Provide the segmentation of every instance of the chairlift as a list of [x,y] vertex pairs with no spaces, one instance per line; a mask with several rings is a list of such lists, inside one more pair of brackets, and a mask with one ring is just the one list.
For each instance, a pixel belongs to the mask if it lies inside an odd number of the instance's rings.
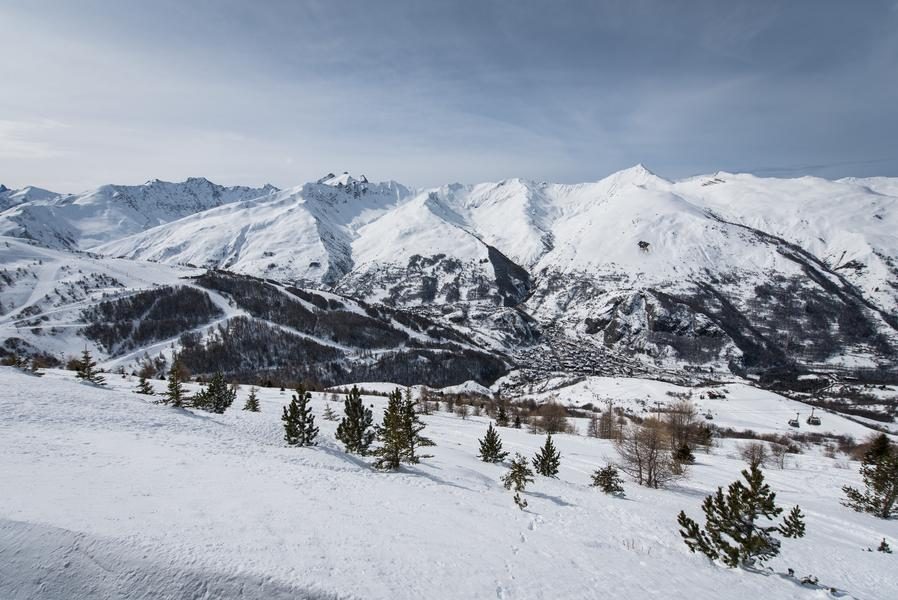
[[788,424],[790,427],[799,428],[800,426],[799,417],[799,413],[796,413],[796,418],[788,420]]
[[713,420],[714,418],[711,412],[709,412],[705,414],[704,417],[706,420]]
[[812,411],[810,416],[806,419],[807,424],[814,426],[820,426],[821,424],[821,419],[818,417],[814,415],[814,410],[812,407]]

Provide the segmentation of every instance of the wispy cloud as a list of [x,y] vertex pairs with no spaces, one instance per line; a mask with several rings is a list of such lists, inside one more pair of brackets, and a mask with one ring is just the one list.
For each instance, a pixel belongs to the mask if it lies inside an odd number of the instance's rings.
[[62,123],[49,119],[20,121],[0,120],[0,159],[16,160],[21,159],[44,159],[64,156],[65,152],[56,145],[46,139],[48,133],[67,126]]

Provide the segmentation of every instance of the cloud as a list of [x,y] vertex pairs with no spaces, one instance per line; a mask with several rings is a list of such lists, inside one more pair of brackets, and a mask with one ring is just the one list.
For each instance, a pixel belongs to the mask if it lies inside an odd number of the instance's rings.
[[46,139],[49,132],[66,127],[63,123],[49,119],[23,121],[0,120],[0,159],[16,160],[21,159],[42,159],[65,156],[65,152]]
[[[419,186],[517,176],[560,181],[590,180],[641,161],[668,178],[760,164],[834,176],[898,173],[889,145],[898,135],[898,79],[898,17],[891,1],[788,3],[762,0],[752,2],[582,1],[391,2],[374,4],[359,0],[293,2],[273,0],[263,7],[237,0],[159,1],[152,4],[90,0],[76,3],[46,0],[39,2],[6,2],[0,9],[5,28],[0,53],[18,60],[0,62],[0,114],[9,122],[0,132],[0,156],[15,159],[14,172],[0,172],[3,183],[75,189],[104,182],[138,183],[155,177],[175,179],[184,174],[223,178],[224,183],[294,185],[332,171],[350,169]],[[70,124],[64,129],[34,127],[45,119]]]

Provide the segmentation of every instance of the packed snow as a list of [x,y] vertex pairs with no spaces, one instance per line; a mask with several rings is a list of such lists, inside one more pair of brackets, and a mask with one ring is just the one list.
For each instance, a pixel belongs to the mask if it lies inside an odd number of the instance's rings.
[[[701,454],[688,479],[666,490],[650,490],[626,481],[626,498],[609,497],[588,486],[590,472],[616,455],[610,442],[576,435],[555,436],[563,458],[558,480],[538,477],[525,494],[530,506],[521,512],[498,480],[506,468],[477,460],[477,440],[487,428],[487,417],[460,417],[444,412],[422,417],[434,442],[433,457],[394,473],[373,472],[369,459],[345,454],[334,438],[336,423],[321,418],[329,395],[313,394],[312,405],[321,431],[317,448],[286,448],[279,416],[290,392],[260,389],[261,413],[240,411],[249,389],[243,385],[234,406],[222,415],[170,408],[133,393],[134,379],[110,374],[107,389],[77,382],[68,371],[48,371],[42,378],[0,366],[0,475],[4,496],[0,508],[0,597],[5,599],[158,598],[682,598],[849,598],[884,599],[898,597],[893,555],[866,551],[884,538],[898,545],[898,523],[854,512],[840,505],[841,485],[858,483],[857,464],[842,456],[827,458],[815,446],[789,458],[785,470],[768,469],[765,474],[781,505],[799,504],[806,515],[807,537],[783,542],[782,555],[759,572],[724,568],[688,551],[677,532],[676,515],[682,509],[697,518],[702,497],[739,477],[738,442],[723,439],[707,454]],[[730,398],[715,409],[718,419],[730,418],[759,432],[779,431],[779,416],[771,418],[770,394],[760,394],[757,406],[748,402],[749,391],[730,386]],[[544,437],[501,427],[505,450],[532,455]],[[652,391],[628,381],[593,381],[581,391],[636,397]],[[855,424],[824,415],[824,424],[835,433],[859,434]],[[785,574],[790,567],[798,578],[814,574],[820,586],[804,586]],[[386,400],[372,396],[376,422]],[[330,403],[339,414],[343,403]]]

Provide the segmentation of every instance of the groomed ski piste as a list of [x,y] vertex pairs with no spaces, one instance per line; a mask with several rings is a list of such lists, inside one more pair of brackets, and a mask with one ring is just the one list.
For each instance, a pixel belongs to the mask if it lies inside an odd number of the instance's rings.
[[[569,433],[554,436],[562,457],[558,479],[537,476],[524,495],[529,508],[519,511],[498,479],[508,467],[480,462],[476,451],[490,419],[439,412],[422,417],[436,446],[426,450],[434,456],[390,474],[372,470],[371,459],[346,454],[335,438],[336,423],[322,418],[329,394],[313,393],[319,444],[311,448],[286,447],[280,417],[291,390],[260,388],[261,413],[241,411],[250,387],[242,385],[235,403],[223,416],[153,403],[154,397],[135,395],[136,379],[109,374],[106,388],[80,383],[71,372],[50,370],[39,378],[10,367],[0,367],[0,593],[2,600],[116,598],[238,598],[242,599],[421,598],[624,598],[755,599],[836,598],[883,599],[898,598],[897,555],[872,552],[883,538],[898,547],[898,525],[841,506],[841,486],[859,484],[858,463],[841,454],[828,458],[820,446],[804,446],[803,453],[787,456],[785,469],[765,468],[765,475],[781,506],[799,505],[806,516],[807,536],[783,542],[781,555],[757,570],[725,568],[689,551],[680,538],[676,518],[680,509],[700,521],[702,498],[740,477],[739,440],[719,439],[708,454],[699,453],[687,479],[660,491],[641,487],[625,478],[626,497],[610,497],[589,486],[591,471],[617,458],[612,442]],[[730,385],[728,400],[695,401],[715,416],[715,423],[767,433],[783,433],[789,414],[809,407],[745,385]],[[575,405],[610,398],[663,397],[673,386],[656,382],[594,378],[563,397]],[[524,429],[499,428],[505,450],[532,456],[545,439]],[[820,430],[863,439],[872,430],[825,412]],[[386,398],[366,395],[378,423]],[[801,577],[817,576],[818,585],[801,585]],[[154,381],[157,392],[163,391],[164,381]],[[582,434],[586,420],[574,420]],[[332,409],[342,414],[342,399]]]

